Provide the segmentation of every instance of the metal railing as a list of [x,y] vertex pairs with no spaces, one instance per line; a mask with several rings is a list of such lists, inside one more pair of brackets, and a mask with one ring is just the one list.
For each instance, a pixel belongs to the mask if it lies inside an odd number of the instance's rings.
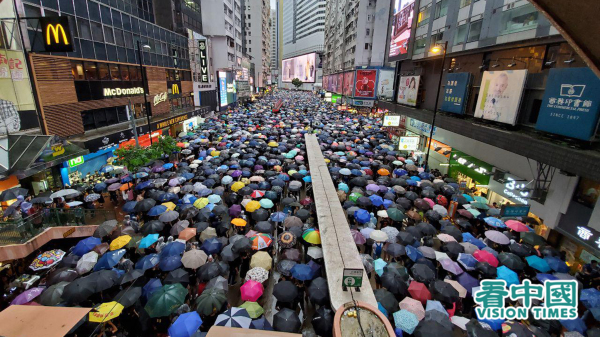
[[18,218],[0,221],[0,245],[19,244],[24,243],[38,235],[46,229],[50,227],[92,225],[99,225],[108,220],[112,220],[116,219],[116,213],[112,210],[63,209],[45,208],[37,213],[24,218]]

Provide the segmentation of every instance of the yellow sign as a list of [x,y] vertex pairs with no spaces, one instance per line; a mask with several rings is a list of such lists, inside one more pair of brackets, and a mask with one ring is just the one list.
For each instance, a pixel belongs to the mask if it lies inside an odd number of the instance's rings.
[[172,88],[171,92],[173,95],[181,93],[180,92],[178,84],[174,83],[172,84]]
[[56,144],[58,145],[54,145],[51,147],[53,151],[52,156],[55,157],[61,155],[65,153],[65,150],[62,144]]
[[[55,44],[60,44],[60,39],[62,36],[63,44],[65,45],[69,45],[69,42],[66,35],[64,27],[60,24],[52,25],[54,24],[48,24],[46,28],[46,44],[51,45],[53,40]],[[51,37],[55,37],[52,41]]]
[[39,19],[42,27],[43,33],[44,47],[46,52],[68,52],[73,51],[72,42],[68,17],[64,16],[59,17],[44,17]]
[[69,237],[70,236],[75,232],[75,228],[72,228],[63,233],[63,238]]
[[155,129],[161,129],[186,120],[189,119],[187,114],[180,116],[164,121],[157,123]]

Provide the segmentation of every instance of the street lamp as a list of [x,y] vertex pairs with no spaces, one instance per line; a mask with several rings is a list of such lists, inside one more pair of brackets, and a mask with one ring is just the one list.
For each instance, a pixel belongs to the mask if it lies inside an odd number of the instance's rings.
[[139,65],[142,78],[142,83],[144,90],[143,97],[144,95],[144,105],[146,110],[147,120],[148,127],[149,131],[150,144],[152,144],[152,132],[150,120],[151,116],[151,108],[147,100],[147,94],[146,89],[149,88],[148,82],[145,73],[143,66],[143,55],[141,49],[143,48],[149,50],[152,48],[148,45],[141,46],[140,39],[137,42]]
[[431,53],[438,54],[441,52],[443,52],[441,68],[435,101],[433,116],[429,138],[427,146],[427,152],[425,162],[426,168],[429,168],[429,157],[431,145],[435,124],[438,107],[439,96],[442,82],[445,61],[448,43],[449,42],[445,41],[443,46],[439,45],[439,44],[432,47],[430,50]]

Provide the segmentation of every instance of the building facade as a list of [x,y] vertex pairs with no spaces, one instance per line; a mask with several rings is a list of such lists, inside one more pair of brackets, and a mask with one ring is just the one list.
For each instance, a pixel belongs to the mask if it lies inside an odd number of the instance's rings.
[[270,60],[271,82],[273,84],[277,84],[279,76],[279,53],[278,30],[278,18],[277,9],[271,9],[270,26]]
[[256,88],[265,88],[270,82],[271,77],[270,62],[271,43],[270,18],[270,2],[266,0],[254,1],[247,0],[242,2],[243,10],[243,19],[244,23],[243,30],[243,42],[244,54],[250,56],[251,60],[255,65],[256,75]]
[[233,68],[240,65],[243,52],[242,47],[242,13],[241,0],[224,0],[220,1],[210,0],[201,0],[202,16],[202,34],[211,39],[213,58],[213,71],[220,69],[229,69],[233,72]]

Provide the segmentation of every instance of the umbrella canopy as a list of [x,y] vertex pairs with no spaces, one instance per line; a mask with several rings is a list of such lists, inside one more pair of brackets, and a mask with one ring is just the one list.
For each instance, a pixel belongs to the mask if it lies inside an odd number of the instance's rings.
[[295,333],[299,331],[302,324],[296,312],[288,308],[284,308],[274,315],[273,320],[273,328],[277,331]]
[[217,318],[214,325],[220,326],[241,328],[248,329],[252,320],[249,315],[245,308],[233,307],[220,314]]
[[188,313],[181,314],[169,328],[168,330],[169,336],[174,337],[192,337],[202,324],[202,320],[197,312],[193,311]]
[[226,291],[216,288],[211,288],[203,291],[201,295],[196,299],[196,310],[199,314],[204,315],[210,315],[216,312],[220,311],[223,306],[227,301]]
[[177,308],[183,304],[188,291],[181,284],[178,283],[172,284],[165,285],[153,292],[146,305],[144,308],[151,318],[167,316],[174,312]]

